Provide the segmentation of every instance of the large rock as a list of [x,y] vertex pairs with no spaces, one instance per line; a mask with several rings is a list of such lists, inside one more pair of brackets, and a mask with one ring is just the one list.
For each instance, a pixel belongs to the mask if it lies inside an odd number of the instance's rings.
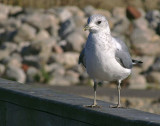
[[24,56],[23,61],[23,63],[29,65],[29,66],[33,66],[37,68],[40,68],[42,63],[42,61],[40,61],[39,57],[31,55],[29,56]]
[[23,10],[22,7],[18,6],[11,6],[10,8],[9,15],[12,16],[17,16],[18,14],[22,13]]
[[34,13],[32,14],[31,14],[27,16],[25,16],[22,20],[31,25],[37,28],[38,29],[46,29],[52,26],[53,25],[57,25],[58,21],[54,15],[42,13]]
[[119,19],[124,19],[122,18],[126,17],[126,12],[125,8],[121,7],[116,7],[114,8],[113,9],[112,14],[114,18]]
[[132,33],[131,35],[131,39],[133,43],[137,44],[138,43],[144,43],[142,42],[146,43],[144,42],[148,43],[146,42],[152,42],[154,34],[155,34],[154,31],[153,31],[150,29],[143,30],[138,28],[135,28]]
[[84,11],[87,17],[91,16],[95,10],[96,9],[92,6],[86,6],[84,9]]
[[65,75],[65,79],[69,81],[71,85],[76,84],[80,83],[79,82],[79,74],[73,71],[69,70],[68,70]]
[[48,62],[55,62],[59,63],[63,65],[67,68],[69,68],[73,67],[73,66],[78,64],[78,61],[79,53],[67,52],[63,54],[52,54],[50,58],[50,61]]
[[160,20],[160,14],[159,10],[152,10],[154,11],[149,11],[146,15],[146,19],[149,21],[150,25],[153,29],[156,29]]
[[23,47],[22,52],[21,50],[22,55],[32,55],[30,54],[38,55],[38,53],[41,58],[42,56],[42,59],[46,57],[46,58],[49,57],[50,54],[54,45],[56,44],[56,42],[55,38],[51,38],[53,37],[45,39],[44,40],[36,41],[32,42],[30,45],[26,46]]
[[120,34],[125,34],[129,29],[129,25],[130,23],[127,18],[124,18],[119,20],[114,24],[113,29],[112,31],[117,33]]
[[140,55],[155,56],[160,55],[160,42],[142,42],[134,44],[134,49],[136,53],[136,54]]
[[138,9],[132,6],[128,6],[126,10],[126,14],[128,18],[132,20],[132,19],[136,19],[142,16],[141,15],[141,14]]
[[37,68],[33,67],[29,67],[26,73],[27,77],[27,83],[35,82],[36,81],[36,77],[39,73],[39,70]]
[[54,86],[70,86],[72,84],[63,77],[60,76],[55,78],[53,77],[52,77],[48,84]]
[[22,61],[22,59],[20,55],[20,54],[17,53],[13,53],[9,56],[4,58],[3,63],[7,65],[11,65],[17,67],[21,67],[22,63],[21,65]]
[[157,57],[154,62],[155,63],[151,66],[151,70],[154,71],[159,71],[160,73],[160,57]]
[[34,40],[36,41],[45,40],[43,39],[48,39],[50,37],[49,33],[45,30],[40,30],[37,34]]
[[148,82],[153,83],[160,84],[160,72],[151,72],[148,76],[147,74],[147,78],[146,76]]
[[76,6],[69,6],[65,7],[67,9],[71,12],[73,16],[75,16],[84,17],[85,15],[83,11]]
[[10,8],[11,7],[1,4],[0,5],[0,22],[6,20],[8,17],[9,12]]
[[51,76],[55,77],[62,76],[65,74],[65,70],[63,66],[59,64],[55,63],[51,63],[53,64],[45,65],[44,69],[47,70],[45,71],[51,74]]
[[73,16],[72,15],[72,14],[68,9],[64,8],[58,8],[57,10],[57,14],[60,20],[60,22],[64,22]]
[[63,38],[64,38],[68,35],[75,30],[76,26],[76,25],[73,19],[71,18],[67,20],[61,24],[61,27],[59,31],[59,35]]
[[2,50],[1,48],[0,53],[0,61],[1,61],[5,58],[9,56],[10,52],[7,50]]
[[36,35],[36,29],[27,24],[24,23],[18,30],[16,35],[14,39],[15,42],[19,43],[23,41],[30,41],[34,39]]
[[10,17],[12,18],[8,18],[6,21],[2,22],[1,21],[1,25],[7,30],[5,31],[13,31],[21,26],[22,22],[16,18]]
[[0,64],[0,75],[2,76],[4,74],[5,70],[5,66],[2,64]]
[[144,76],[140,75],[141,69],[137,67],[135,67],[132,69],[132,73],[129,79],[129,88],[134,89],[146,89],[147,87],[147,85],[146,80]]
[[10,53],[17,50],[18,47],[17,44],[16,44],[12,42],[4,42],[1,46],[0,48],[4,50],[8,50]]
[[[138,28],[145,31],[145,29],[146,31],[149,27],[148,28],[149,24],[147,21],[144,17],[137,19],[133,21],[133,24],[135,28]],[[142,26],[142,24],[143,24],[143,25]]]
[[69,34],[66,39],[68,43],[67,42],[67,46],[72,47],[67,49],[72,50],[77,52],[80,52],[82,50],[82,46],[85,42],[85,39],[81,36],[82,35],[75,32],[74,32],[70,34]]
[[21,83],[24,83],[26,79],[26,76],[24,72],[21,68],[10,65],[9,65],[6,70],[6,75],[9,79],[13,79]]
[[139,59],[141,59],[142,62],[143,60],[143,64],[141,66],[143,71],[147,71],[148,69],[154,62],[155,57],[151,56],[143,56]]

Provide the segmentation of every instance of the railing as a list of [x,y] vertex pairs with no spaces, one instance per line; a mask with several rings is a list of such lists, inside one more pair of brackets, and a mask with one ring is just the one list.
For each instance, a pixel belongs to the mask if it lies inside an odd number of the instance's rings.
[[103,107],[99,108],[87,108],[82,105],[87,105],[92,103],[92,100],[90,99],[63,93],[52,89],[33,86],[22,84],[16,82],[0,79],[0,126],[160,126],[160,115],[153,114],[132,109],[120,108],[116,109],[112,108],[109,108],[110,103],[99,101],[97,102]]

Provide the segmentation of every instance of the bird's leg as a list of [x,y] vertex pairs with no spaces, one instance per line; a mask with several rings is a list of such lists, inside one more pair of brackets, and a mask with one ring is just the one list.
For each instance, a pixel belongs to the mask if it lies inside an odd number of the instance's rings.
[[96,98],[96,94],[97,84],[98,83],[94,82],[94,100],[93,105],[96,106],[97,105]]
[[121,80],[119,80],[118,83],[118,88],[117,86],[118,94],[118,104],[116,105],[112,105],[109,107],[116,108],[121,108],[122,107],[120,101],[120,93],[121,87],[120,83],[121,85]]
[[99,108],[101,107],[97,105],[96,98],[96,94],[97,84],[94,80],[94,87],[93,85],[94,91],[94,100],[92,105],[88,105],[84,107],[91,107],[91,108],[95,107]]

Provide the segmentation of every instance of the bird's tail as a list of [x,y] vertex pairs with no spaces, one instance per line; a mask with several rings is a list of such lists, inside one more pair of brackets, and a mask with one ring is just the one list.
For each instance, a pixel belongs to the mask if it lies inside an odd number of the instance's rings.
[[132,63],[133,65],[138,64],[142,64],[144,62],[132,59]]

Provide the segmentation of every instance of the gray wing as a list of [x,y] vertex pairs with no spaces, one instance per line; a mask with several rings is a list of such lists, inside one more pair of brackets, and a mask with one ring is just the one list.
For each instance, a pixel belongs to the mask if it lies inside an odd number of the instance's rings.
[[82,63],[84,67],[86,67],[85,60],[85,49],[84,47],[80,54],[78,63],[81,64]]
[[130,54],[126,45],[124,42],[116,38],[113,38],[112,41],[114,41],[116,44],[116,51],[115,56],[117,61],[125,68],[131,69],[132,67],[132,60]]

